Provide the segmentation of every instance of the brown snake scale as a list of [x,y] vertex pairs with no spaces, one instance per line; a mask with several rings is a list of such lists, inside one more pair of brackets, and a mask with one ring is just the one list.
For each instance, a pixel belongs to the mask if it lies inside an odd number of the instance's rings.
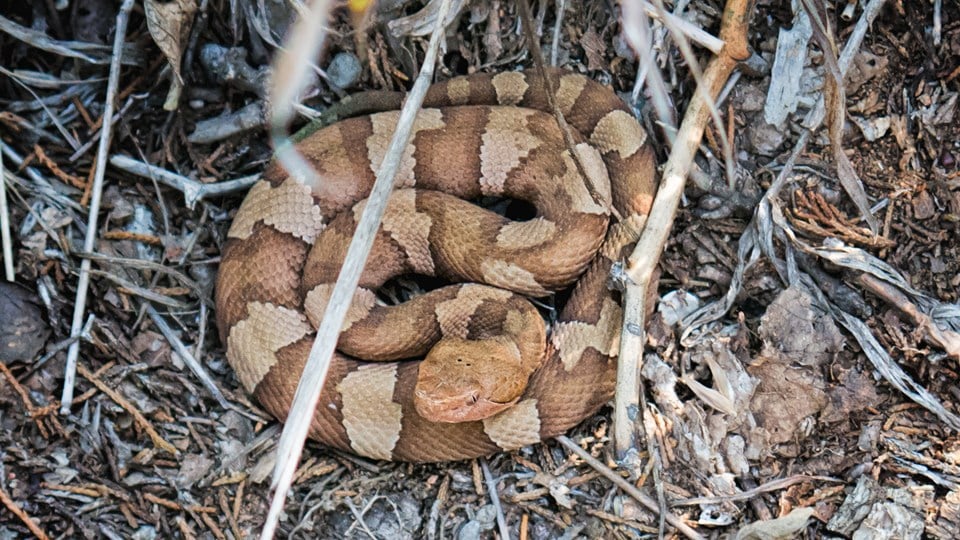
[[[342,331],[334,360],[309,435],[330,446],[371,458],[410,461],[460,460],[518,448],[560,434],[597,410],[613,396],[622,307],[606,283],[612,261],[628,253],[649,210],[656,185],[655,159],[644,131],[613,91],[583,76],[562,70],[548,70],[556,103],[571,129],[585,179],[573,158],[548,104],[544,81],[534,72],[479,74],[434,84],[429,90],[396,179],[396,186]],[[274,164],[250,191],[236,215],[223,250],[216,297],[219,332],[239,381],[272,415],[285,419],[308,353],[354,229],[395,126],[400,96],[378,97],[369,115],[344,120],[311,134],[297,145],[324,179],[320,185],[301,186]],[[436,276],[454,283],[395,306],[380,305],[375,292],[386,281],[404,274]],[[537,209],[534,219],[515,222],[468,202],[483,197],[527,200]],[[536,309],[520,296],[543,297],[573,284],[574,289],[548,334]],[[493,355],[506,358],[506,363],[492,363]],[[612,207],[619,219],[610,225]]]

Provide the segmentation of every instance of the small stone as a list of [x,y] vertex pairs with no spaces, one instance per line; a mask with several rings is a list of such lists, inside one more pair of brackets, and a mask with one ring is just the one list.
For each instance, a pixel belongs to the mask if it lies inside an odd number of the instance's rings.
[[478,510],[474,519],[480,526],[483,531],[491,530],[495,527],[497,514],[496,509],[492,504],[488,504]]
[[134,540],[154,540],[158,535],[157,531],[154,527],[147,525],[143,525],[130,537]]
[[957,159],[955,155],[948,150],[949,149],[944,148],[941,153],[940,160],[940,164],[945,168],[949,169],[953,167],[957,164]]
[[50,329],[45,319],[41,303],[34,293],[27,289],[14,283],[0,282],[0,359],[6,362],[16,361],[23,362],[32,361],[44,346],[50,334]]
[[346,52],[342,52],[335,55],[326,70],[327,75],[331,84],[336,87],[342,89],[346,89],[352,86],[358,81],[362,69],[359,59],[351,53]]
[[936,208],[933,199],[928,192],[925,190],[920,192],[913,198],[912,203],[914,218],[918,220],[926,220],[936,215]]
[[757,153],[767,156],[771,156],[775,154],[786,139],[786,130],[777,127],[766,123],[762,119],[758,119],[758,121],[747,127],[747,141],[750,147]]
[[481,537],[481,525],[476,521],[472,520],[465,523],[459,530],[457,534],[457,540],[479,540]]
[[686,291],[678,290],[674,290],[664,295],[658,305],[657,311],[661,314],[665,323],[671,326],[680,322],[683,318],[697,310],[700,306],[699,298],[695,295]]
[[758,112],[763,110],[766,99],[766,93],[756,85],[745,85],[739,86],[734,90],[734,100],[737,105],[739,110],[745,113]]

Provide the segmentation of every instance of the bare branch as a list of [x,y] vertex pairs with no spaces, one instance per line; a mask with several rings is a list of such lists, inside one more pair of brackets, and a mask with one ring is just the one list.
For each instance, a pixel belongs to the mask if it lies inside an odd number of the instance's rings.
[[[103,116],[104,124],[101,130],[94,178],[83,250],[90,253],[94,252],[97,230],[98,217],[112,133],[112,124],[109,120],[113,117],[119,79],[124,39],[130,12],[134,4],[134,0],[124,0],[117,17],[116,27]],[[82,330],[86,298],[89,286],[91,262],[90,258],[84,258],[81,263],[71,327],[71,337],[77,337]],[[72,404],[80,342],[79,340],[72,343],[68,350],[65,370],[60,412],[65,415],[69,413]]]
[[728,0],[721,25],[721,37],[726,43],[720,55],[713,58],[704,72],[702,81],[688,107],[669,158],[665,166],[662,179],[642,236],[630,257],[626,268],[627,284],[624,299],[624,319],[621,334],[616,393],[614,407],[614,435],[618,457],[624,459],[634,445],[634,420],[639,410],[639,373],[644,341],[644,298],[670,230],[688,174],[710,116],[710,102],[714,101],[738,62],[748,57],[747,34],[749,17],[752,11],[752,0]]
[[[393,186],[393,179],[399,167],[401,156],[409,141],[414,120],[433,77],[434,67],[444,29],[443,23],[450,8],[451,0],[444,0],[438,10],[437,23],[430,40],[419,75],[400,113],[396,130],[378,171],[376,180],[347,252],[345,260],[329,300],[297,389],[278,447],[278,456],[273,483],[275,491],[261,537],[272,538],[288,491],[292,485],[293,479],[306,436],[324,384],[343,321],[352,299]],[[277,72],[292,69],[292,66],[278,66]],[[289,143],[285,143],[289,153],[296,150]],[[291,39],[300,38],[295,31]],[[297,61],[291,56],[287,61]]]
[[[4,266],[5,280],[13,282],[15,278],[13,260],[12,242],[10,232],[10,224],[9,213],[6,196],[5,168],[4,168],[2,151],[0,151],[0,244],[2,244],[2,254],[4,262]],[[0,148],[4,145],[0,140]]]
[[205,184],[174,173],[162,168],[135,160],[123,155],[112,155],[110,159],[110,164],[117,168],[135,175],[154,180],[183,192],[187,208],[193,209],[197,202],[213,196],[221,196],[244,191],[261,179],[259,174],[242,177],[232,180],[209,184]]
[[[566,436],[556,436],[556,440],[583,460],[594,469],[645,507],[653,512],[659,512],[658,503],[628,481],[588,453]],[[664,517],[668,523],[689,539],[696,540],[704,540],[706,538],[690,527],[680,518],[672,514],[668,514]]]

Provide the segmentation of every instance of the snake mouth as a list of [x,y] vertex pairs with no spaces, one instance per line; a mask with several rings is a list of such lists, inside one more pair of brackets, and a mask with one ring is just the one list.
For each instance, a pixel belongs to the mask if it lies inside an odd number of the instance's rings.
[[488,418],[512,406],[518,400],[512,400],[508,402],[499,402],[480,396],[477,391],[466,392],[458,395],[438,396],[417,389],[415,393],[414,404],[418,414],[428,421],[439,423],[458,423],[478,421]]

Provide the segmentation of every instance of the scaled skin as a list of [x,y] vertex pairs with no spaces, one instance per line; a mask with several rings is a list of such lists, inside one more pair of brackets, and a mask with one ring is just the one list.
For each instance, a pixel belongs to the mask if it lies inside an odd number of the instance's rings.
[[[485,195],[526,200],[537,208],[537,218],[515,223],[467,219],[459,204],[437,203],[435,196],[400,193],[402,207],[414,211],[412,222],[390,213],[377,240],[398,257],[374,256],[367,267],[382,270],[399,260],[398,271],[448,278],[467,273],[469,280],[539,297],[579,280],[556,320],[549,344],[537,345],[539,366],[529,378],[528,388],[513,407],[484,422],[434,423],[418,415],[414,401],[420,364],[403,360],[424,354],[381,353],[386,362],[372,365],[355,360],[344,350],[334,358],[311,428],[311,436],[336,448],[373,458],[413,461],[461,460],[518,448],[566,431],[610,399],[615,385],[619,305],[606,284],[611,262],[628,253],[653,199],[656,178],[655,155],[641,126],[614,92],[577,74],[547,69],[550,86],[536,73],[481,74],[433,86],[425,101],[426,112],[402,164],[401,185],[448,191],[447,179],[455,179],[454,194],[470,201]],[[266,180],[251,191],[240,210],[224,246],[217,289],[217,316],[222,340],[228,344],[227,357],[243,384],[274,417],[286,417],[313,341],[306,303],[324,309],[349,241],[326,245],[318,238],[329,234],[349,240],[360,202],[370,190],[392,128],[390,118],[373,115],[327,127],[298,146],[326,180],[311,193],[274,164],[266,173]],[[494,307],[488,300],[503,295],[465,287],[450,293],[412,322],[385,326],[402,344],[433,326],[447,337],[490,339],[488,331],[517,329],[520,317]],[[609,187],[588,189],[553,118],[557,104],[572,128],[586,176],[596,181],[609,176]],[[494,411],[502,401],[495,383],[492,390],[468,394],[468,399]],[[303,269],[311,245],[334,258],[317,271]],[[353,307],[349,334],[363,322],[379,323],[388,318]],[[454,233],[450,252],[424,245],[423,239]],[[622,218],[605,236],[607,198]],[[544,187],[556,201],[541,208],[531,190]],[[361,284],[373,291],[389,276],[361,277]],[[562,255],[546,254],[547,245],[573,246]],[[585,221],[574,225],[566,219],[575,213]],[[500,373],[508,369],[500,365],[489,372]],[[357,308],[376,306],[368,300]],[[545,93],[555,88],[554,101]]]
[[420,365],[418,377],[414,392],[414,404],[418,413],[431,422],[457,423],[482,420],[498,413],[516,403],[526,386],[531,371],[522,368],[519,348],[507,338],[471,340],[452,337],[443,339],[436,344]]

